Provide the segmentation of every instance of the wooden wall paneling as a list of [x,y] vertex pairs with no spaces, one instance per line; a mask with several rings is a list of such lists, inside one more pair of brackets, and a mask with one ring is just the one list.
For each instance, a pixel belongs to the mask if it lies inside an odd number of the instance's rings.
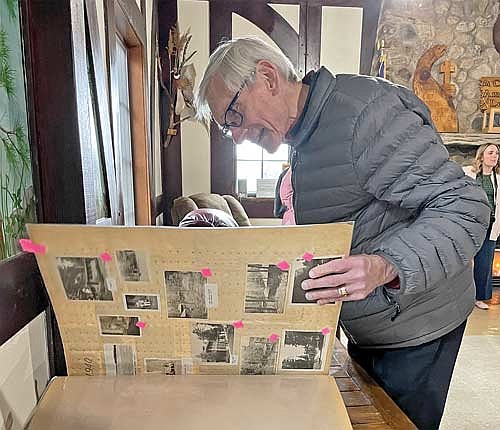
[[[159,91],[160,133],[162,182],[163,198],[159,200],[162,204],[164,226],[173,224],[170,211],[174,199],[182,195],[182,167],[181,144],[181,129],[179,126],[177,134],[171,140],[167,148],[164,143],[167,135],[167,131],[169,120],[169,106],[168,97],[165,91],[160,84]],[[158,0],[158,50],[161,63],[162,76],[158,76],[163,82],[167,82],[170,76],[169,62],[166,49],[170,28],[177,23],[178,18],[177,5],[177,0]]]
[[107,76],[105,66],[105,62],[101,47],[97,11],[95,0],[85,0],[86,12],[88,27],[88,41],[90,45],[92,53],[91,63],[90,65],[93,73],[97,100],[97,114],[98,130],[104,151],[103,158],[106,170],[105,174],[106,186],[108,193],[112,224],[118,224],[118,214],[116,177],[114,161],[113,142],[112,129],[110,115],[111,115],[108,92]]

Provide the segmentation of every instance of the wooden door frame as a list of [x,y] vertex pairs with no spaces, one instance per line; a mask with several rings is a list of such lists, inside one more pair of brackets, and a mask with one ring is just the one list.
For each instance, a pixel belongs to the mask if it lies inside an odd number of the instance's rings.
[[[116,52],[116,34],[118,33],[125,43],[128,51],[129,67],[129,77],[130,117],[133,167],[135,214],[136,225],[151,225],[156,216],[155,203],[154,181],[150,132],[148,115],[149,95],[147,83],[146,38],[146,10],[141,11],[134,0],[105,0],[105,11],[107,31],[108,67],[111,101],[112,109],[117,109],[118,74],[120,73],[115,64]],[[116,130],[116,123],[112,130]]]

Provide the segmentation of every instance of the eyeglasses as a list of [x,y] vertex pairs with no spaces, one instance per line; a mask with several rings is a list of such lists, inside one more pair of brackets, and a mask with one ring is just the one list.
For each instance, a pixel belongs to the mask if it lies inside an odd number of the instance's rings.
[[242,126],[243,120],[243,114],[234,109],[233,108],[245,86],[247,85],[250,79],[252,79],[256,72],[252,72],[249,78],[245,79],[242,84],[239,90],[238,90],[226,109],[224,116],[224,123],[221,128],[222,133],[224,136],[228,136],[230,128],[237,128]]
[[245,82],[237,92],[228,106],[225,112],[224,119],[224,123],[222,126],[222,133],[224,136],[228,136],[230,128],[232,127],[234,128],[241,127],[243,120],[243,115],[239,112],[232,108],[237,101],[245,84]]

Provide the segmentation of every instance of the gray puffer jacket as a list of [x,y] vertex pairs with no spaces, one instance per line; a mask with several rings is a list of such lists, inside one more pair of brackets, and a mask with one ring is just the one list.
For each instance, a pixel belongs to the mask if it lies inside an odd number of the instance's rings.
[[400,289],[379,286],[365,300],[344,302],[341,313],[341,324],[351,341],[361,346],[380,347],[398,347],[418,345],[438,338],[460,325],[473,310],[475,290],[470,262],[483,241],[489,220],[489,207],[484,192],[453,162],[434,127],[427,107],[408,89],[377,78],[355,75],[333,75],[323,68],[313,76],[307,104],[298,124],[293,131],[292,183],[294,190],[294,207],[297,224],[307,224],[355,221],[351,254],[379,254],[392,263],[399,273]]

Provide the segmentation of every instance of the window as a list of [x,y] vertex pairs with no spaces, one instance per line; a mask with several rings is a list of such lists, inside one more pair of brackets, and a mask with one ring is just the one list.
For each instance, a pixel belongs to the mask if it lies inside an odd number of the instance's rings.
[[[282,144],[274,154],[270,154],[260,147],[255,144],[245,140],[244,142],[236,146],[237,176],[239,189],[238,193],[243,194],[242,192],[245,188],[247,196],[257,196],[257,179],[271,179],[276,181],[283,169],[283,164],[288,163],[288,156],[289,152],[288,145]],[[273,185],[270,196],[271,198],[275,190]],[[244,183],[246,187],[241,188]]]

